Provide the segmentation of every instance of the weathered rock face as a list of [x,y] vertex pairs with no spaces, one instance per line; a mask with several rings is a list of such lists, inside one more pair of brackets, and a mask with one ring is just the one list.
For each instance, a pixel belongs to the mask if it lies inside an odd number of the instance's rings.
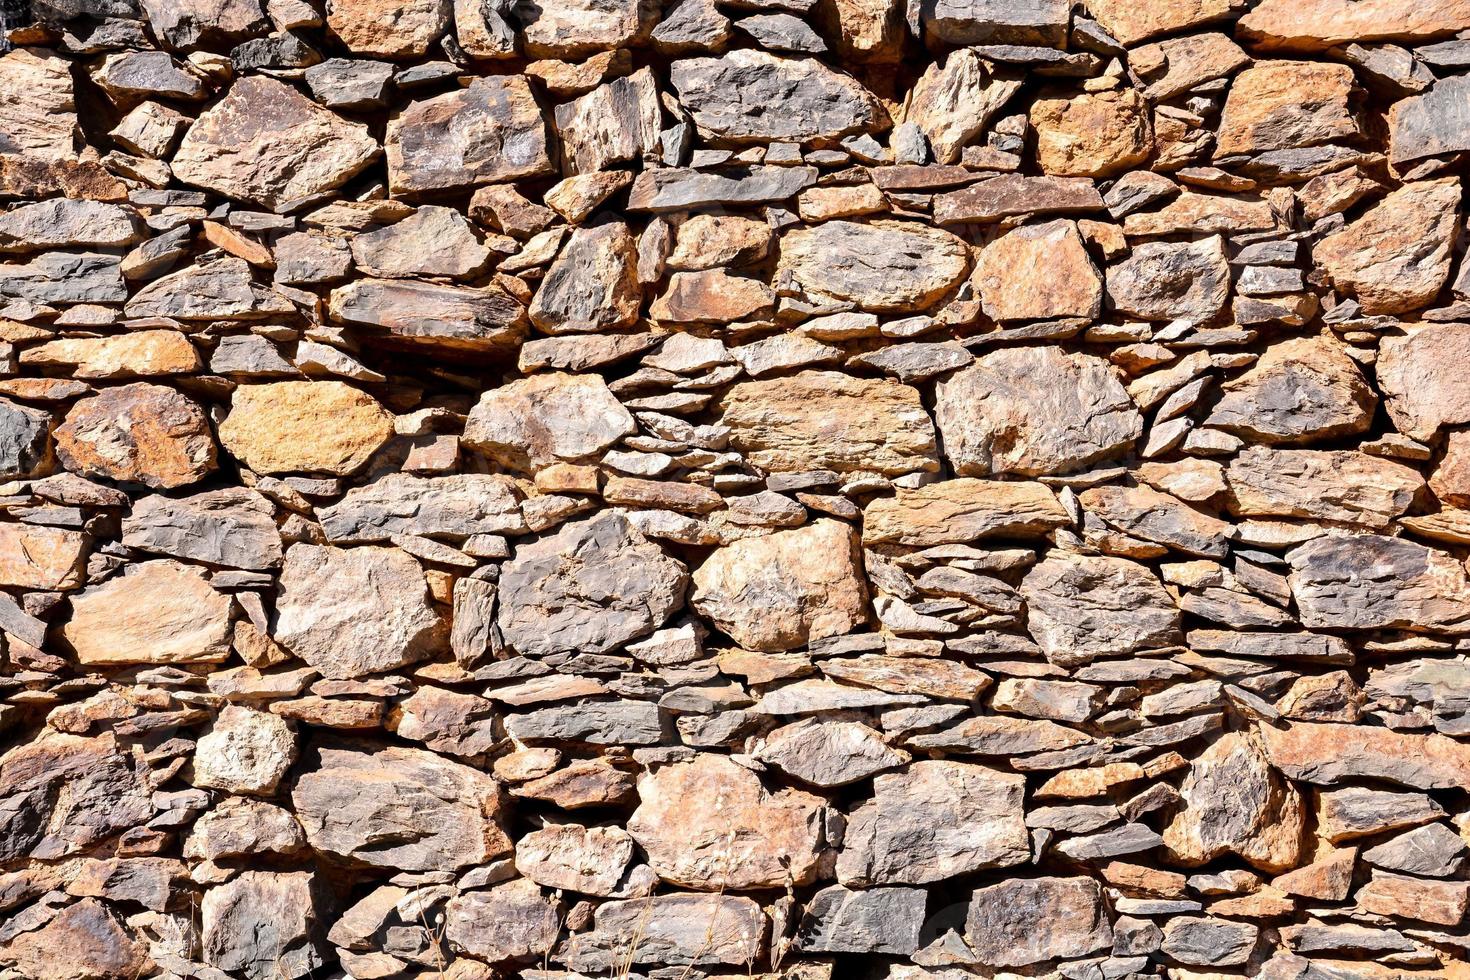
[[314,747],[307,755],[290,797],[313,851],[358,865],[414,871],[449,871],[490,861],[513,849],[499,822],[502,804],[499,784],[487,774],[423,750],[365,745]]
[[519,547],[513,560],[506,565],[500,581],[498,624],[507,644],[523,655],[540,656],[571,652],[606,653],[654,632],[682,607],[688,576],[684,566],[647,539],[620,514],[612,513],[566,526],[556,534]]
[[0,3],[0,801],[0,976],[8,980],[450,980],[967,978],[1373,980],[1462,977],[1470,888],[1470,258],[1461,175],[1470,146],[1470,0],[37,0]]
[[656,770],[639,780],[640,806],[628,820],[627,828],[659,878],[672,884],[703,890],[741,890],[809,883],[816,874],[825,839],[822,799],[792,788],[769,794],[755,774],[722,756],[701,754],[688,761]]
[[286,553],[276,598],[277,619],[273,636],[287,649],[328,678],[349,679],[410,664],[431,652],[442,638],[441,621],[430,605],[422,570],[408,554],[393,548],[337,548],[296,543]]
[[694,572],[691,605],[743,647],[761,651],[784,651],[850,632],[868,621],[867,594],[863,581],[857,536],[844,523],[821,519],[809,527],[736,542],[716,551]]
[[[775,140],[798,142],[822,138],[833,139],[879,128],[887,118],[879,101],[856,81],[832,70],[816,59],[782,57],[751,50],[736,50],[718,58],[695,58],[672,63],[668,79],[703,136],[742,142]],[[782,107],[780,112],[771,112],[774,105]]]
[[880,775],[874,779],[874,798],[853,810],[835,870],[844,885],[925,884],[987,868],[1007,867],[1025,862],[1030,856],[1029,836],[1023,819],[1022,778],[968,763],[933,760],[916,762],[902,772]]
[[722,423],[730,429],[731,443],[765,471],[780,473],[829,468],[838,472],[869,471],[889,475],[936,469],[934,425],[913,388],[895,382],[852,378],[836,372],[809,371],[767,381],[745,382],[731,387],[722,404]]
[[810,228],[793,229],[780,240],[781,263],[777,273],[778,281],[787,280],[809,297],[853,304],[871,312],[917,312],[927,309],[960,282],[968,269],[969,259],[964,242],[950,233],[915,223],[830,221]]
[[958,473],[974,476],[1010,474],[1031,476],[1071,471],[1125,450],[1143,432],[1140,416],[1112,370],[1100,360],[1079,354],[1065,354],[1052,348],[1015,348],[992,352],[936,386],[935,416],[948,460]]
[[247,77],[231,88],[227,97],[199,118],[182,140],[171,164],[181,181],[271,209],[285,209],[322,192],[336,189],[365,168],[381,151],[364,126],[348,122],[316,105],[289,85],[264,77]]

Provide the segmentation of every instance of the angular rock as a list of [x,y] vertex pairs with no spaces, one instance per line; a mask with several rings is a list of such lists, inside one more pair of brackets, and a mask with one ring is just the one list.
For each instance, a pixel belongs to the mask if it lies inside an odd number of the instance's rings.
[[1308,628],[1353,629],[1401,628],[1459,633],[1470,632],[1470,582],[1461,563],[1449,555],[1400,538],[1371,535],[1328,535],[1303,544],[1286,554],[1292,570],[1289,579],[1302,624]]
[[140,499],[122,525],[122,542],[129,547],[226,567],[263,570],[280,565],[283,552],[281,538],[273,518],[274,507],[263,495],[244,488],[222,488],[176,499],[154,494]]
[[593,931],[583,933],[569,951],[567,962],[573,969],[599,971],[622,968],[618,964],[627,964],[714,965],[721,964],[739,967],[758,961],[765,949],[766,921],[759,903],[744,896],[672,893],[622,901],[607,901],[596,907]]
[[635,853],[633,840],[627,832],[617,827],[588,827],[578,824],[555,824],[527,834],[516,843],[515,861],[517,870],[540,886],[605,897],[615,894]]
[[145,330],[113,337],[64,339],[49,342],[22,352],[22,364],[70,367],[72,376],[81,379],[111,379],[192,373],[200,370],[202,364],[197,350],[183,334],[170,330]]
[[389,121],[385,142],[390,187],[395,194],[409,195],[471,188],[482,184],[548,175],[553,170],[547,147],[546,126],[539,106],[524,76],[511,74],[477,78],[467,87],[422,101],[414,101]]
[[1470,399],[1456,369],[1460,357],[1470,350],[1470,326],[1455,324],[1428,324],[1404,336],[1390,336],[1382,341],[1376,376],[1385,396],[1385,406],[1398,431],[1415,439],[1431,440],[1441,427],[1470,421]]
[[894,543],[917,547],[966,543],[988,537],[1036,537],[1072,522],[1052,491],[1038,482],[1000,481],[959,478],[910,490],[898,489],[893,497],[877,497],[864,509],[862,538],[865,544]]
[[1197,966],[1237,966],[1247,962],[1257,943],[1260,930],[1255,924],[1198,916],[1178,916],[1170,919],[1165,925],[1161,950],[1179,963]]
[[[997,321],[1050,319],[1072,317],[1096,319],[1102,307],[1102,279],[1088,255],[1074,221],[1060,220],[1038,225],[1026,225],[1006,233],[985,247],[978,261],[972,279],[987,315]],[[1027,269],[1025,276],[1017,276],[1016,269]]]
[[1084,509],[1127,534],[1193,555],[1217,558],[1225,557],[1234,530],[1229,523],[1196,510],[1173,497],[1146,486],[1125,487],[1105,486],[1088,489],[1077,497]]
[[1067,472],[1122,452],[1142,434],[1142,420],[1112,368],[1102,360],[1085,354],[1066,354],[1053,347],[1021,347],[996,350],[936,386],[935,416],[949,460],[959,474],[970,476],[1009,474],[1029,476]]
[[423,658],[442,643],[442,622],[431,606],[421,567],[408,554],[393,548],[337,548],[298,543],[288,549],[277,587],[275,640],[330,679],[349,679],[400,667]]
[[874,780],[874,797],[853,809],[836,866],[837,877],[844,885],[926,884],[987,868],[1009,867],[1030,860],[1030,842],[1023,816],[1024,778],[970,763],[942,760],[913,762],[905,771],[878,775]]
[[426,353],[498,355],[515,352],[527,334],[527,319],[524,306],[496,284],[479,287],[465,287],[405,281],[360,279],[331,291],[329,309],[333,319],[378,328],[367,336],[386,345]]
[[216,447],[205,415],[198,404],[173,389],[144,382],[108,388],[75,403],[55,433],[57,453],[67,470],[84,476],[139,483],[158,489],[172,489],[198,481],[216,467]]
[[867,471],[890,475],[937,469],[933,424],[915,389],[892,381],[855,378],[832,371],[804,371],[791,376],[732,385],[721,402],[722,423],[731,429],[730,443],[760,469],[777,473],[830,469],[840,473]]
[[1010,880],[974,891],[964,926],[964,937],[978,962],[987,966],[1012,967],[1088,955],[1108,946],[1114,939],[1097,881],[1087,878],[1042,877]]
[[68,529],[16,523],[0,523],[0,585],[30,590],[66,591],[80,587],[86,580],[85,556],[88,549],[88,539],[82,532]]
[[0,859],[9,862],[28,856],[40,860],[52,860],[83,852],[151,819],[153,785],[146,765],[119,746],[112,733],[87,738],[46,730],[0,755]]
[[1294,338],[1271,345],[1245,374],[1224,384],[1224,393],[1207,418],[1206,423],[1267,444],[1292,443],[1356,434],[1369,429],[1377,399],[1354,361],[1333,341],[1322,338]]
[[1396,166],[1402,168],[1425,158],[1446,156],[1470,150],[1470,114],[1465,110],[1470,93],[1470,80],[1461,75],[1453,75],[1436,82],[1428,92],[1395,102],[1389,112],[1389,159]]
[[40,929],[20,933],[4,946],[4,955],[26,976],[46,977],[58,980],[128,980],[147,971],[150,961],[146,948],[132,936],[108,904],[91,898],[86,898],[63,909]]
[[1069,9],[1063,0],[1037,0],[1019,5],[1005,0],[930,0],[919,8],[920,21],[925,32],[944,42],[955,45],[986,44],[1060,46],[1068,27]]
[[341,544],[384,543],[399,534],[458,540],[471,535],[517,533],[525,529],[514,481],[508,476],[470,473],[436,477],[424,477],[392,472],[373,483],[351,489],[337,503],[317,510],[323,532],[331,542]]
[[34,155],[45,159],[58,160],[72,154],[75,135],[78,131],[70,63],[63,57],[40,48],[18,47],[0,55],[0,104],[5,109],[0,115],[0,153]]
[[639,778],[639,805],[625,825],[660,879],[682,887],[713,891],[777,888],[810,883],[816,875],[824,841],[823,800],[792,788],[769,793],[755,774],[722,756],[700,753],[690,760],[657,769]]
[[1360,131],[1354,108],[1355,75],[1347,65],[1299,61],[1272,60],[1259,62],[1235,76],[1221,117],[1214,154],[1218,157],[1309,147],[1354,138]]
[[1030,108],[1030,123],[1036,132],[1038,161],[1044,174],[1068,177],[1108,177],[1144,162],[1152,151],[1152,132],[1145,102],[1133,88],[1077,95],[1070,98],[1037,99]]
[[1408,5],[1380,0],[1366,5],[1349,0],[1265,0],[1240,19],[1238,29],[1243,37],[1264,51],[1283,50],[1320,51],[1345,42],[1385,40],[1412,42],[1447,36],[1470,27],[1470,11],[1458,0],[1430,0],[1422,4]]
[[593,227],[578,228],[571,235],[547,273],[530,306],[529,314],[532,321],[542,332],[552,334],[571,334],[624,329],[632,326],[638,318],[641,296],[637,265],[637,243],[625,223],[610,221]]
[[1094,0],[1089,6],[1089,11],[1109,34],[1123,45],[1131,47],[1139,42],[1161,34],[1172,33],[1190,29],[1228,17],[1236,10],[1230,0],[1168,0],[1142,5],[1130,3],[1125,0]]
[[358,389],[338,381],[286,381],[236,388],[229,413],[219,427],[219,437],[229,453],[258,473],[307,472],[348,475],[361,468],[393,434],[392,417],[375,399]]
[[[707,138],[744,142],[828,140],[879,129],[888,119],[880,102],[858,82],[813,59],[778,56],[743,48],[716,58],[692,58],[671,63],[668,78],[701,134]],[[772,105],[780,105],[781,112],[769,112]]]
[[769,652],[791,650],[822,639],[851,632],[868,621],[867,590],[864,583],[858,537],[845,523],[823,518],[806,527],[738,541],[715,551],[694,573],[691,605],[744,648]]
[[453,8],[450,0],[412,0],[406,3],[384,3],[379,0],[333,0],[328,13],[327,23],[335,37],[354,54],[390,58],[422,57],[436,39],[447,30]]
[[1339,291],[1356,297],[1366,314],[1401,314],[1430,303],[1444,286],[1450,272],[1450,250],[1454,237],[1461,190],[1458,178],[1450,177],[1407,184],[1389,194],[1350,225],[1320,240],[1313,248],[1313,259]]
[[1275,873],[1296,868],[1301,855],[1306,806],[1294,785],[1280,778],[1272,768],[1259,738],[1233,732],[1223,735],[1191,763],[1191,770],[1180,790],[1183,806],[1164,830],[1164,844],[1174,859],[1185,866],[1198,866],[1227,854],[1237,855],[1255,867]]
[[606,512],[591,519],[567,525],[555,534],[517,547],[515,558],[504,566],[500,578],[498,622],[506,643],[522,655],[539,657],[569,652],[608,653],[658,630],[683,604],[688,576],[684,566],[647,539],[619,512]]
[[307,754],[291,795],[294,808],[312,849],[356,866],[413,871],[448,871],[486,863],[513,851],[500,823],[502,807],[499,783],[483,772],[418,749],[363,744],[314,746]]
[[916,888],[880,888],[853,890],[835,884],[818,891],[807,903],[797,927],[795,947],[805,952],[826,953],[870,953],[905,956],[917,951],[927,902],[926,891]]
[[653,26],[657,8],[646,0],[566,0],[551,7],[508,12],[518,24],[526,54],[538,58],[577,58],[600,51],[625,47],[638,40]]
[[451,899],[445,909],[446,922],[445,935],[454,946],[473,956],[494,962],[526,959],[547,954],[558,937],[560,924],[557,905],[544,896],[540,887],[528,880],[518,879],[487,890],[464,893]]
[[1064,667],[1080,666],[1100,657],[1121,655],[1177,643],[1181,639],[1178,608],[1160,583],[1146,567],[1118,557],[1095,557],[1054,552],[1027,572],[1020,589],[1029,606],[1028,630],[1051,662]]
[[297,745],[295,733],[285,721],[273,714],[237,705],[229,705],[222,709],[211,726],[199,739],[195,753],[193,782],[196,786],[243,794],[274,795],[280,782],[296,759]]
[[1107,294],[1115,311],[1148,320],[1187,320],[1200,324],[1212,320],[1222,311],[1229,296],[1231,276],[1222,241],[1218,236],[1192,243],[1148,242],[1134,248],[1129,258],[1107,269]]
[[806,783],[823,788],[849,785],[902,764],[908,760],[908,754],[892,749],[876,731],[858,722],[825,722],[815,719],[804,719],[771,732],[754,754],[756,758]]
[[1373,530],[1383,530],[1410,508],[1425,483],[1419,472],[1401,463],[1353,451],[1280,450],[1255,445],[1233,458],[1226,471],[1232,500],[1232,513],[1247,517],[1291,517],[1355,524]]
[[71,598],[72,615],[60,631],[82,664],[124,665],[131,664],[211,663],[226,660],[230,651],[231,598],[211,588],[200,569],[169,560],[155,560],[135,564],[126,573],[80,591]]
[[918,127],[927,138],[935,160],[942,164],[953,164],[959,161],[962,149],[982,134],[995,113],[1011,99],[1022,86],[1019,80],[997,77],[976,50],[964,48],[951,52],[942,63],[931,63],[910,92],[905,107],[904,122]]
[[15,479],[33,475],[46,463],[49,453],[49,436],[53,417],[46,411],[21,405],[0,397],[0,479]]
[[657,148],[662,116],[655,79],[651,71],[645,68],[629,76],[611,81],[571,102],[557,107],[554,114],[556,129],[561,139],[562,169],[566,175],[587,174],[609,169],[611,165],[639,161]]
[[200,116],[184,137],[171,163],[174,174],[183,182],[276,210],[287,210],[303,199],[340,187],[368,166],[381,152],[365,125],[348,122],[306,98],[290,86],[265,76],[250,75],[237,80],[225,98]]
[[1271,763],[1291,779],[1330,786],[1349,779],[1374,779],[1419,789],[1441,789],[1461,784],[1470,770],[1470,747],[1440,734],[1403,733],[1362,725],[1297,722],[1284,730],[1265,726],[1260,728]]
[[202,903],[202,940],[204,960],[217,969],[231,971],[251,980],[269,980],[275,976],[291,980],[309,976],[327,961],[321,918],[325,916],[329,901],[324,888],[313,872],[277,872],[246,870],[231,881],[208,889]]

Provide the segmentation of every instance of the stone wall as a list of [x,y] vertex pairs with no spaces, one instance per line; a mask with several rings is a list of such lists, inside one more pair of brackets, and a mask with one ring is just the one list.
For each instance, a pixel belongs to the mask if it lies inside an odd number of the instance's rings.
[[899,980],[1025,977],[1322,980],[1465,978],[1470,941],[1470,579],[1470,264],[1462,259],[1461,156],[1470,145],[1470,7],[1465,0],[801,0],[251,0],[34,0],[0,77],[0,980],[572,980],[589,977]]

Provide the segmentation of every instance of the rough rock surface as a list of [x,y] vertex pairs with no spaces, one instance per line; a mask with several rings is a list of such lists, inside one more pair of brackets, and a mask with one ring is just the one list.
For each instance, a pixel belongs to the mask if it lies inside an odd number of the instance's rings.
[[4,980],[719,980],[1004,980],[1018,976],[1075,980],[1464,980],[1470,903],[1470,256],[1463,183],[1470,154],[1470,1],[1417,0],[0,0],[0,977]]

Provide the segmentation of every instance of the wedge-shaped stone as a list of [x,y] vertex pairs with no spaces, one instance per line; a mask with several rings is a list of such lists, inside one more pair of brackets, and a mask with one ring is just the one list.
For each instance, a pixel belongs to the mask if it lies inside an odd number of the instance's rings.
[[640,777],[638,788],[640,803],[628,821],[627,830],[638,843],[657,876],[670,884],[709,891],[779,888],[810,883],[816,877],[824,844],[824,800],[793,788],[769,793],[756,774],[721,755],[697,754],[692,760],[658,768]]
[[781,237],[781,260],[776,274],[779,289],[788,281],[809,296],[856,304],[860,309],[876,312],[917,312],[928,308],[961,282],[969,266],[968,248],[960,238],[942,230],[911,222],[885,221],[866,223],[837,220],[810,227],[797,227]]
[[1283,450],[1254,445],[1233,459],[1226,470],[1232,501],[1231,512],[1243,517],[1292,517],[1354,524],[1380,531],[1409,509],[1426,483],[1417,470],[1398,462],[1354,451]]
[[480,287],[464,287],[405,281],[361,279],[331,291],[329,310],[332,316],[340,321],[377,327],[383,332],[368,335],[398,347],[432,352],[465,352],[481,354],[503,354],[515,352],[527,334],[527,315],[524,306],[496,284]]
[[285,83],[260,75],[248,75],[235,82],[224,99],[202,114],[186,134],[171,162],[173,173],[180,181],[273,209],[287,210],[306,198],[338,188],[365,169],[381,152],[365,124],[349,122],[316,104]]
[[503,566],[499,589],[499,625],[508,646],[529,657],[571,652],[605,654],[654,632],[683,605],[688,576],[685,567],[643,536],[620,512],[608,511],[590,519],[566,525],[555,534],[517,547],[514,559]]
[[[1271,763],[1292,780],[1329,785],[1351,780],[1374,779],[1418,789],[1445,789],[1463,786],[1470,777],[1470,746],[1439,734],[1402,733],[1375,726],[1297,722],[1283,729],[1261,724],[1260,729]],[[1389,817],[1388,826],[1395,825]]]
[[981,136],[992,117],[1022,87],[1019,79],[998,77],[977,51],[966,47],[950,53],[943,61],[930,64],[911,90],[905,107],[904,122],[918,126],[927,138],[935,160],[942,164],[954,164],[959,161],[962,149]]
[[1194,509],[1171,495],[1141,485],[1132,487],[1107,486],[1090,488],[1078,496],[1083,508],[1127,534],[1190,554],[1206,557],[1223,558],[1234,530],[1229,523]]
[[1424,306],[1434,300],[1448,279],[1461,190],[1458,176],[1412,183],[1395,190],[1352,223],[1319,241],[1313,249],[1313,259],[1339,291],[1356,297],[1367,314],[1398,314]]
[[368,547],[345,549],[297,543],[288,550],[277,587],[275,640],[330,679],[350,679],[411,664],[438,648],[442,640],[442,622],[432,608],[420,565],[399,549]]
[[671,63],[668,78],[704,138],[749,142],[783,141],[792,142],[837,138],[878,129],[888,120],[881,103],[858,82],[815,59],[777,56],[753,49],[738,49],[719,57],[693,58]]
[[1372,535],[1327,535],[1297,547],[1286,555],[1292,569],[1289,579],[1302,624],[1310,629],[1402,629],[1470,634],[1470,581],[1462,564],[1450,555],[1401,538]]
[[1224,392],[1205,422],[1252,440],[1273,444],[1296,443],[1356,434],[1369,429],[1378,399],[1357,366],[1337,342],[1323,337],[1289,339],[1269,346],[1247,372],[1223,385]]
[[514,470],[531,471],[562,461],[575,461],[594,456],[638,429],[631,415],[616,398],[598,374],[543,373],[486,391],[469,415],[463,438],[465,445]]
[[873,798],[859,805],[850,815],[842,849],[837,860],[837,876],[844,885],[855,886],[882,884],[926,884],[987,868],[1007,867],[1026,862],[1030,856],[1030,841],[1023,815],[1024,777],[969,763],[941,760],[913,762],[905,771],[876,776]]
[[1072,522],[1053,492],[1041,483],[1024,481],[1000,481],[960,478],[913,489],[898,489],[893,497],[877,497],[864,509],[863,536],[864,544],[895,543],[917,547],[964,543],[988,537],[1037,537]]
[[1148,568],[1125,559],[1054,552],[1027,572],[1020,589],[1028,604],[1028,630],[1052,663],[1066,667],[1082,665],[1100,657],[1122,655],[1149,648],[1168,646],[1180,642],[1179,612],[1168,592]]
[[868,607],[857,535],[845,523],[823,518],[806,527],[737,541],[715,551],[694,573],[695,590],[690,604],[744,648],[769,652],[792,650],[814,641],[850,632],[868,621]]
[[252,281],[250,266],[241,258],[227,257],[202,265],[195,265],[159,278],[141,289],[127,302],[126,311],[131,318],[168,317],[186,320],[250,320],[293,313],[296,309],[286,297]]
[[826,468],[842,473],[866,471],[890,475],[938,469],[933,425],[916,389],[890,380],[857,378],[833,371],[806,371],[790,376],[732,385],[721,403],[723,424],[731,428],[730,443],[766,472],[799,472]]
[[502,805],[499,784],[488,774],[424,750],[364,743],[314,745],[307,753],[292,793],[292,804],[313,850],[356,866],[411,871],[451,871],[488,862],[512,852],[513,846],[501,827]]
[[567,175],[594,173],[618,164],[639,161],[657,148],[662,116],[655,79],[650,69],[644,68],[630,76],[614,80],[571,102],[557,107],[554,115],[557,132],[561,138],[562,170]]
[[62,628],[62,635],[82,664],[124,665],[129,664],[207,663],[224,661],[229,655],[232,599],[211,587],[200,569],[166,559],[133,564],[127,573],[81,591],[71,598],[72,615]]
[[548,152],[545,120],[524,75],[509,74],[476,78],[468,87],[425,100],[413,102],[389,121],[385,144],[390,186],[396,195],[468,189],[483,184],[545,175],[554,171]]
[[935,414],[947,457],[958,473],[971,476],[1010,474],[1029,476],[1067,472],[1122,452],[1142,434],[1142,420],[1113,368],[1102,359],[1084,354],[1067,354],[1054,347],[1020,347],[996,350],[936,385]]

